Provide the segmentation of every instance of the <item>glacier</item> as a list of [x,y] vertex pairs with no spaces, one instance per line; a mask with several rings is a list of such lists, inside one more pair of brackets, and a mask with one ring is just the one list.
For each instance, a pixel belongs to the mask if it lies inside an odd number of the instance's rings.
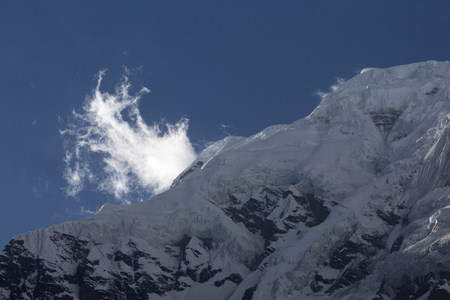
[[450,62],[427,61],[389,68],[367,68],[353,78],[340,83],[329,93],[323,95],[321,103],[310,115],[291,124],[272,126],[250,137],[228,137],[207,147],[190,166],[175,179],[170,189],[145,201],[125,207],[106,204],[91,218],[56,225],[14,237],[0,255],[0,299],[212,299],[445,299],[450,297]]

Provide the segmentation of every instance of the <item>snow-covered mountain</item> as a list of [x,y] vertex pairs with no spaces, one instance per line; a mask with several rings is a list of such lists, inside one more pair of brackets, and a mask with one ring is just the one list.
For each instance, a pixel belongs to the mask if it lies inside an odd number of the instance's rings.
[[94,216],[88,219],[57,225],[15,237],[0,255],[0,299],[381,299],[450,299],[450,62],[429,61],[385,69],[366,69],[354,78],[340,84],[327,94],[311,115],[292,124],[270,127],[251,137],[228,137],[210,146],[175,180],[171,189],[144,202],[125,207],[106,205]]

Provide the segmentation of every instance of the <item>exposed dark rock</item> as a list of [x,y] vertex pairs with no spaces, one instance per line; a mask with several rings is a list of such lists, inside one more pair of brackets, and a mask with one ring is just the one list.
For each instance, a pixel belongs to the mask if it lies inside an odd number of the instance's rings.
[[310,284],[310,287],[313,292],[318,293],[324,290],[324,286],[328,286],[335,282],[335,279],[326,279],[322,276],[318,274],[317,273],[314,279]]
[[129,266],[133,266],[133,258],[130,256],[123,253],[119,251],[116,251],[114,254],[114,260],[115,262],[119,262],[121,261],[125,263],[125,264]]
[[305,224],[311,227],[318,225],[324,221],[328,216],[330,212],[329,208],[325,206],[325,201],[316,197],[312,194],[307,194],[306,197],[307,200],[309,205],[308,209],[312,214],[312,220]]
[[[381,296],[393,298],[395,300],[405,300],[422,298],[424,299],[433,300],[450,299],[450,294],[448,291],[448,287],[450,283],[450,272],[433,273],[433,271],[425,276],[412,279],[406,275],[404,276],[403,283],[399,286],[390,286],[388,281],[384,281],[378,294]],[[396,295],[391,295],[393,293]]]
[[203,283],[206,282],[213,277],[218,273],[222,272],[222,269],[219,269],[213,270],[211,265],[207,265],[209,266],[205,268],[200,272],[199,279],[199,283]]
[[264,218],[264,212],[265,208],[264,203],[253,198],[250,198],[240,209],[233,207],[226,208],[225,210],[235,222],[242,223],[248,228],[248,230],[254,233],[258,232],[261,228]]
[[396,240],[394,242],[391,248],[390,253],[392,253],[399,250],[401,246],[402,242],[403,244],[404,237],[402,236],[398,236]]
[[431,291],[428,299],[431,300],[446,300],[450,299],[450,293],[447,289],[443,288],[436,288],[432,290]]
[[217,287],[219,287],[223,285],[226,281],[230,281],[236,284],[237,285],[242,281],[242,277],[241,275],[237,273],[234,273],[219,281],[215,281],[214,285]]
[[[386,242],[387,236],[385,235],[376,235],[372,234],[372,235],[365,234],[361,236],[364,240],[368,242],[374,246],[379,249],[384,249],[386,246]],[[374,254],[376,253],[372,253],[372,255]],[[369,255],[371,255],[370,252]]]
[[393,127],[400,115],[401,115],[402,111],[397,110],[393,109],[388,109],[383,111],[371,112],[370,115],[375,125],[379,128],[384,132],[389,132]]
[[274,241],[278,240],[277,234],[282,234],[287,232],[287,230],[283,230],[276,226],[272,220],[264,220],[261,224],[260,230],[265,242],[265,247],[269,247],[270,243]]
[[386,224],[394,226],[395,225],[396,225],[400,222],[401,218],[401,217],[397,215],[392,212],[384,212],[380,210],[377,210],[377,214]]
[[347,287],[365,278],[369,273],[369,265],[367,260],[363,259],[354,267],[346,269],[341,277],[334,282],[331,287],[325,292],[329,294],[343,287]]
[[204,163],[201,160],[194,165],[187,169],[182,173],[175,179],[173,181],[170,187],[172,187],[171,188],[175,186],[185,177],[189,174],[193,172],[193,171],[202,167]]
[[438,87],[434,87],[431,91],[427,92],[426,95],[432,95],[436,94],[439,90],[439,88]]
[[[229,195],[229,205],[223,208],[226,213],[234,222],[243,224],[251,233],[260,233],[264,239],[265,245],[265,249],[260,255],[260,262],[277,248],[271,245],[289,231],[298,229],[301,223],[305,226],[312,227],[322,223],[327,217],[330,211],[330,207],[336,203],[327,203],[326,200],[315,197],[313,194],[299,195],[291,189],[285,190],[265,187],[258,191],[254,191],[254,196],[242,201],[233,195]],[[283,214],[276,216],[271,215],[282,203],[288,206],[282,208]]]
[[331,268],[338,269],[344,269],[349,263],[353,261],[357,255],[359,252],[360,254],[361,249],[359,245],[349,240],[335,250],[332,255],[330,259],[329,265]]
[[243,297],[242,300],[251,300],[255,291],[256,291],[257,287],[257,285],[256,285],[252,287],[247,289],[245,292]]

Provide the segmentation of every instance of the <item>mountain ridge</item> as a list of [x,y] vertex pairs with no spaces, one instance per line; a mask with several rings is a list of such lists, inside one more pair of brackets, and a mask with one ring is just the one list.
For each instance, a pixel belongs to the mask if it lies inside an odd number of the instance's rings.
[[192,164],[175,179],[171,189],[146,201],[126,207],[105,205],[92,218],[57,225],[15,237],[0,255],[0,299],[207,299],[212,293],[221,299],[401,299],[435,299],[450,296],[450,221],[450,165],[448,159],[450,151],[449,125],[450,113],[450,63],[430,61],[383,69],[365,69],[358,75],[334,87],[310,115],[289,125],[272,126],[251,137],[228,137],[204,150]]

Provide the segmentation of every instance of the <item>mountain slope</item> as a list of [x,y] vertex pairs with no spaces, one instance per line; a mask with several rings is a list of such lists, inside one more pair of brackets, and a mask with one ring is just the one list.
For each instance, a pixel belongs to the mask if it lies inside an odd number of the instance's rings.
[[366,69],[354,78],[342,83],[326,96],[311,115],[292,124],[272,126],[249,138],[229,137],[210,146],[174,182],[171,189],[144,202],[125,207],[106,205],[92,218],[57,225],[15,237],[0,255],[0,299],[208,299],[213,295],[218,299],[444,299],[450,296],[450,166],[449,162],[450,146],[450,63],[430,61],[385,69]]

